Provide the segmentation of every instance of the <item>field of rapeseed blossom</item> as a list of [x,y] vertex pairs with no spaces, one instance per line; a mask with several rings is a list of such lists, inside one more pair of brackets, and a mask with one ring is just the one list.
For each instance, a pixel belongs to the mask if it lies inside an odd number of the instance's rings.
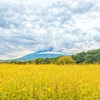
[[100,65],[58,65],[23,65],[5,64],[0,64],[0,100],[100,100]]

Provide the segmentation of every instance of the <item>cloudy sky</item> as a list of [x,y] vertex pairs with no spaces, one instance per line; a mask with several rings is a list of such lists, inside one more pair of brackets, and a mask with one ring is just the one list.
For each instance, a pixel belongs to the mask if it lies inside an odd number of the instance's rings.
[[59,52],[69,54],[73,54],[81,51],[85,51],[100,48],[100,0],[0,0],[0,60],[2,60],[18,58],[27,54],[33,53],[37,52],[41,50],[48,50],[52,48],[52,52]]

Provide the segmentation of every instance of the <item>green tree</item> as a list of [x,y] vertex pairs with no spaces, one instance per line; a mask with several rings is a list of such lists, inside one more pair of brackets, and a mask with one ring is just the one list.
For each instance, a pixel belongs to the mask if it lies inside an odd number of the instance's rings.
[[79,53],[78,53],[74,55],[72,55],[73,60],[74,59],[77,64],[82,63],[85,61],[85,57],[84,59],[86,53],[85,52],[81,52]]
[[69,56],[63,56],[59,58],[58,57],[56,64],[63,64],[61,65],[68,64],[75,64],[75,61],[73,60],[74,59]]
[[100,63],[100,49],[96,49],[98,50],[92,50],[85,52],[81,52],[74,55],[72,55],[72,57],[75,61],[77,64],[84,63],[88,64],[93,63]]
[[36,64],[44,64],[44,58],[37,58],[39,59],[35,59],[34,62]]

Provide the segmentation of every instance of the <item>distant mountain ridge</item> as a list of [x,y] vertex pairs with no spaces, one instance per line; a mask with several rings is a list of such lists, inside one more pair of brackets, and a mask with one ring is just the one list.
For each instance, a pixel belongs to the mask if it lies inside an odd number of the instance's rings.
[[23,56],[23,57],[16,59],[19,60],[33,60],[39,58],[52,58],[66,55],[66,54],[60,51],[55,52],[53,47],[52,47],[45,49],[37,51],[37,52]]
[[56,53],[52,47],[49,48],[45,49],[37,51],[37,52],[23,56],[23,57],[16,59],[17,60],[33,60],[39,58],[52,58],[61,56],[66,55],[66,54],[59,51],[57,52]]
[[29,54],[20,58],[16,59],[17,60],[33,60],[39,58],[52,58],[62,56],[67,54],[44,54],[36,53],[32,53],[34,54]]
[[53,48],[51,46],[51,48],[40,50],[36,52],[35,51],[35,55],[37,53],[44,53],[49,52],[53,52]]

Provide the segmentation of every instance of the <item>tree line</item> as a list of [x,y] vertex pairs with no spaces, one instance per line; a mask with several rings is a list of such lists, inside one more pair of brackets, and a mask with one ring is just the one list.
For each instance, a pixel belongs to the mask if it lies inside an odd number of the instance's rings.
[[100,49],[96,49],[98,50],[92,50],[85,52],[81,52],[71,56],[63,56],[52,58],[40,58],[30,61],[15,61],[17,60],[3,62],[3,63],[16,64],[56,64],[60,65],[69,64],[100,64]]
[[72,58],[75,60],[76,64],[92,64],[96,63],[100,64],[100,49],[96,49],[98,50],[92,50],[85,52],[81,52],[74,55],[72,55]]
[[59,56],[61,57],[49,58],[38,58],[34,60],[30,61],[18,61],[14,60],[16,61],[10,61],[4,62],[2,63],[16,64],[38,64],[36,65],[41,64],[59,64],[57,65],[63,64],[61,65],[68,64],[75,64],[75,62],[72,57],[68,56]]

